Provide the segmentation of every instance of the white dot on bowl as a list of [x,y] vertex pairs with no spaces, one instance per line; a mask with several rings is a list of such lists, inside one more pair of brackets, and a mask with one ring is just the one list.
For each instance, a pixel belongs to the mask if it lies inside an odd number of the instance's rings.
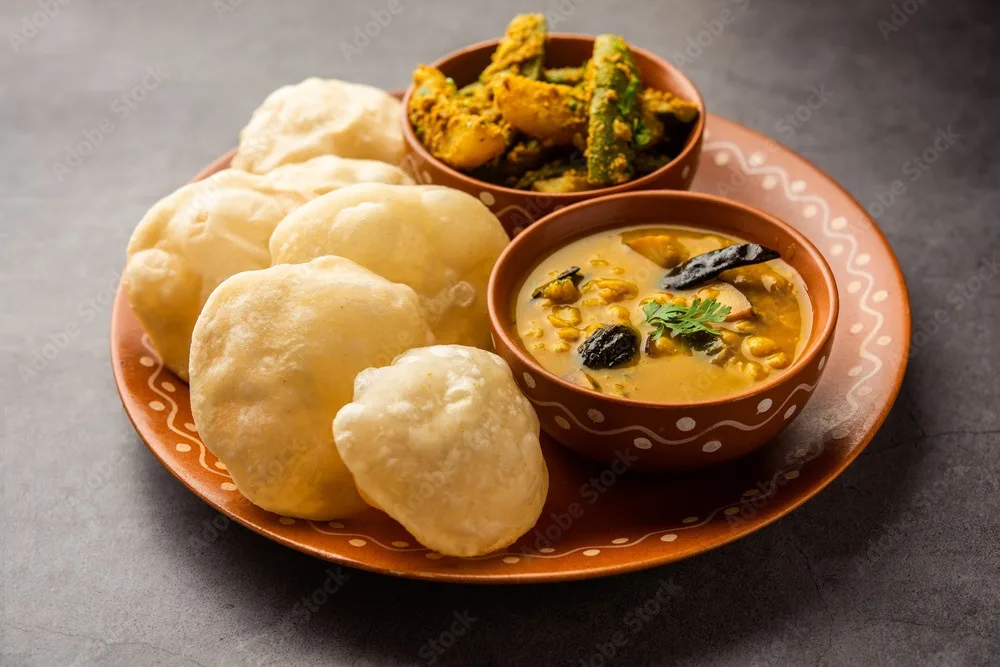
[[861,386],[857,391],[858,396],[865,396],[873,392],[871,386]]
[[870,255],[863,253],[856,257],[855,261],[858,266],[863,266],[867,265],[870,261]]
[[841,230],[847,227],[847,220],[843,216],[839,216],[834,218],[830,221],[830,225],[831,229],[837,230]]
[[787,419],[791,417],[795,412],[797,408],[797,405],[793,405],[788,408],[784,414],[784,418]]
[[345,528],[345,524],[339,522],[332,521],[327,524],[332,528],[338,529],[342,529]]
[[215,467],[220,470],[227,470],[227,466],[222,462],[217,460],[214,464]]
[[278,522],[284,525],[290,525],[295,524],[295,519],[290,517],[279,517]]
[[691,516],[684,518],[682,521],[683,524],[689,524],[694,523],[698,521],[698,517],[696,516]]
[[541,551],[539,552],[549,554],[547,553],[552,553],[556,550],[555,549],[550,547],[544,547],[538,550]]
[[776,187],[778,182],[776,177],[770,174],[768,174],[762,179],[761,184],[762,188],[766,190],[770,190]]
[[516,556],[506,556],[502,558],[502,562],[509,564],[515,564],[520,562],[520,558]]
[[630,540],[627,538],[616,538],[612,540],[612,544],[624,544],[628,542]]
[[587,549],[582,552],[583,555],[589,557],[598,556],[596,555],[600,554],[600,549]]
[[837,428],[830,432],[833,439],[837,440],[841,440],[846,438],[851,434],[851,430],[849,426],[845,425]]
[[676,540],[678,535],[674,534],[665,534],[660,537],[660,541],[667,542],[672,542]]
[[438,560],[442,558],[442,554],[435,552],[429,552],[424,556],[428,559],[433,560]]
[[711,453],[717,451],[721,448],[722,444],[719,440],[713,440],[708,442],[703,445],[702,450],[707,453]]
[[818,370],[822,371],[825,366],[826,360],[826,356],[823,356],[820,360],[818,364]]
[[786,480],[791,480],[799,477],[800,472],[796,470],[792,470],[785,473],[784,476]]
[[859,364],[850,368],[847,373],[849,377],[854,377],[860,374],[863,369]]
[[795,193],[799,193],[803,192],[806,188],[806,183],[802,180],[794,180],[790,185],[791,191]]
[[841,244],[836,244],[831,247],[831,254],[835,256],[841,255],[844,251],[844,246]]
[[724,510],[724,514],[728,516],[731,516],[739,513],[741,510],[737,507],[731,507]]
[[536,387],[536,383],[533,377],[528,373],[524,372],[522,376],[525,383],[528,387],[533,389]]
[[163,382],[162,384],[162,388],[169,393],[172,393],[176,391],[176,388],[172,383],[168,382]]
[[690,165],[685,165],[681,172],[682,179],[686,179],[689,175],[691,171],[691,169]]
[[554,419],[557,425],[566,430],[570,430],[570,423],[566,419],[561,416],[555,416]]
[[709,139],[712,135],[712,134],[710,130],[706,128],[703,133],[703,138],[705,139]]
[[398,548],[405,548],[409,546],[409,543],[404,541],[393,541],[392,540],[391,545]]
[[596,423],[600,423],[604,421],[605,417],[599,410],[595,409],[590,409],[587,414],[590,419]]
[[226,482],[221,484],[221,488],[224,490],[229,491],[235,491],[237,488],[235,484],[230,482]]
[[681,431],[687,432],[692,430],[695,428],[696,424],[695,420],[689,417],[683,417],[676,422],[677,428]]
[[175,447],[176,451],[181,452],[187,452],[191,451],[191,446],[186,443],[178,443]]
[[646,438],[642,437],[634,438],[634,446],[640,449],[647,450],[651,448],[652,444],[650,440]]
[[855,335],[859,333],[863,330],[864,326],[862,323],[856,323],[850,327],[850,332]]
[[348,541],[349,544],[355,547],[362,547],[366,545],[368,541],[361,539],[355,538]]
[[757,410],[758,414],[763,413],[767,411],[772,407],[773,403],[772,399],[768,398],[765,398],[758,403]]
[[479,197],[480,201],[487,206],[493,206],[496,202],[495,197],[489,192],[484,191],[479,193]]
[[159,401],[151,401],[148,406],[155,411],[162,411],[165,409],[165,405]]
[[891,337],[886,335],[879,337],[876,341],[878,345],[883,346],[888,345],[891,341]]
[[766,156],[760,152],[756,152],[751,154],[748,160],[748,164],[755,167],[760,166],[764,164],[766,160]]
[[848,292],[852,294],[857,293],[861,287],[861,283],[858,281],[852,281],[848,286]]
[[887,298],[888,294],[885,290],[879,290],[872,295],[872,300],[875,302],[879,302],[883,301]]
[[715,156],[714,160],[717,165],[723,166],[729,163],[730,157],[727,153],[723,152],[718,152]]
[[802,213],[805,218],[811,218],[815,216],[819,209],[813,204],[809,204],[804,208]]
[[155,361],[151,358],[146,356],[140,357],[140,364],[145,367],[151,367],[155,365]]

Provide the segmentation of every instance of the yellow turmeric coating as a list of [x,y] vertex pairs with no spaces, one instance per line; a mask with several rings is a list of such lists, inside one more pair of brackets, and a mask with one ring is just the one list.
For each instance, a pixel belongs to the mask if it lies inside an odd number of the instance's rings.
[[421,140],[434,156],[452,166],[461,169],[472,169],[482,165],[503,153],[506,147],[507,132],[503,123],[482,115],[469,112],[467,107],[459,100],[453,83],[439,69],[421,65],[414,73],[415,92],[411,97],[408,111],[409,119]]
[[574,136],[587,134],[587,108],[584,100],[580,99],[569,86],[541,82],[518,76],[501,77],[493,89],[494,99],[503,118],[518,130],[537,139],[549,141],[554,145],[572,145]]
[[493,77],[502,72],[522,73],[537,78],[540,73],[547,36],[546,20],[544,14],[525,14],[516,16],[508,25],[505,35],[492,55],[490,64],[485,68],[480,76],[480,82],[489,82]]

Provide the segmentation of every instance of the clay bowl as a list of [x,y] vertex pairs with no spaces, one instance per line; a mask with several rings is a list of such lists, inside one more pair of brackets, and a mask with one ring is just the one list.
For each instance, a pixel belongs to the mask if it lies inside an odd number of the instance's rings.
[[[488,305],[496,350],[509,364],[522,391],[534,405],[544,431],[561,444],[586,457],[609,465],[626,453],[639,457],[633,467],[644,470],[678,470],[702,468],[746,455],[776,436],[801,413],[821,377],[832,345],[839,306],[834,275],[818,250],[799,232],[777,218],[739,202],[703,194],[683,192],[644,192],[613,195],[576,204],[554,212],[520,234],[499,257],[488,287]],[[773,248],[803,277],[813,308],[812,334],[800,357],[783,373],[738,394],[721,399],[681,403],[645,402],[606,395],[583,388],[545,371],[521,346],[513,320],[513,303],[529,271],[553,251],[575,239],[602,230],[632,225],[678,223],[727,234]]]
[[[512,189],[477,180],[451,168],[431,155],[417,137],[405,114],[402,121],[406,152],[406,166],[419,182],[443,185],[467,192],[483,201],[500,220],[511,238],[538,219],[564,206],[606,195],[630,191],[663,189],[684,191],[690,187],[699,162],[706,116],[704,101],[694,83],[677,68],[655,55],[640,48],[631,47],[643,81],[646,86],[671,92],[698,105],[700,114],[683,150],[674,160],[652,173],[620,185],[580,193],[550,194]],[[432,64],[461,86],[474,81],[489,62],[499,40],[490,40],[453,52]],[[590,58],[594,40],[592,36],[554,33],[549,36],[546,51],[546,67],[576,66]],[[407,108],[413,89],[411,85],[404,96],[403,109]]]

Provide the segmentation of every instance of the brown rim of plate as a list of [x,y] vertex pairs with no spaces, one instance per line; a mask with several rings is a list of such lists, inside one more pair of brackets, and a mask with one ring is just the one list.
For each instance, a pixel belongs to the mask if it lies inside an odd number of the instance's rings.
[[[699,115],[682,151],[669,162],[650,173],[617,185],[586,191],[586,194],[596,198],[637,189],[654,181],[693,151],[704,131],[707,113],[702,95],[693,81],[678,68],[651,52],[629,43],[630,49],[655,63],[657,67],[670,72],[691,86],[699,111]],[[550,198],[557,202],[562,199],[577,198],[584,193],[547,193],[511,188],[475,179],[451,167],[431,154],[416,135],[409,120],[407,110],[413,87],[412,83],[406,90],[402,99],[402,124],[405,141],[426,160],[434,164],[443,171],[464,183],[468,189],[490,189],[516,196],[537,196]],[[481,49],[498,46],[500,39],[492,39],[473,44],[448,54],[433,62],[432,66],[440,68],[442,65]],[[572,33],[550,33],[547,39],[558,38],[593,41],[595,37],[591,35]]]
[[[277,542],[304,553],[347,566],[395,576],[450,583],[495,584],[547,583],[616,575],[685,560],[736,541],[778,521],[822,491],[860,456],[885,420],[899,394],[907,366],[912,320],[906,285],[897,258],[880,229],[853,196],[810,161],[764,135],[714,114],[707,124],[714,136],[702,158],[705,175],[696,180],[695,187],[707,187],[720,182],[709,162],[722,144],[743,157],[753,151],[769,150],[769,163],[782,171],[781,180],[787,186],[793,178],[810,180],[810,195],[834,204],[824,215],[846,216],[857,226],[851,236],[864,243],[849,252],[872,252],[878,283],[893,290],[877,327],[894,334],[888,356],[881,357],[889,372],[875,375],[867,386],[875,386],[875,404],[859,408],[867,415],[863,421],[854,421],[848,434],[837,437],[838,445],[811,464],[805,464],[800,477],[755,516],[723,532],[709,530],[714,523],[669,528],[693,539],[681,550],[681,539],[666,546],[655,540],[610,549],[630,556],[607,562],[573,557],[550,561],[551,566],[541,571],[523,571],[499,564],[500,554],[493,554],[494,568],[464,570],[455,558],[431,561],[406,554],[376,550],[368,553],[343,544],[350,535],[332,534],[304,535],[278,523],[275,516],[265,520],[248,502],[238,502],[205,481],[210,475],[173,450],[173,436],[161,425],[165,412],[154,413],[142,400],[148,378],[138,370],[137,337],[141,336],[120,287],[111,316],[111,361],[118,392],[127,415],[141,440],[170,473],[211,506],[238,523]],[[235,150],[230,151],[199,172],[194,181],[228,167]],[[620,531],[594,527],[594,539],[617,537]],[[845,297],[840,309],[857,314],[856,297]],[[782,216],[807,226],[815,224],[790,213]],[[828,377],[817,390],[827,391],[838,382]],[[759,184],[748,191],[738,185],[737,196],[759,191]],[[381,533],[358,526],[366,539]],[[843,260],[836,261],[838,276],[844,271]],[[585,519],[578,522],[586,531],[592,521]],[[734,486],[730,490],[738,497],[740,486]],[[761,194],[751,199],[761,206]],[[742,173],[752,176],[745,166]]]
[[[496,267],[509,260],[509,256],[531,241],[532,237],[544,232],[547,223],[574,213],[582,208],[606,203],[610,200],[633,198],[677,198],[703,201],[738,209],[782,230],[794,238],[799,247],[807,252],[811,260],[820,270],[825,288],[830,297],[830,306],[827,318],[818,331],[814,330],[806,347],[796,360],[782,373],[741,392],[710,400],[674,402],[636,400],[603,393],[601,398],[612,404],[645,407],[681,408],[694,406],[707,407],[722,405],[758,394],[786,381],[802,368],[812,363],[827,340],[835,333],[839,312],[839,295],[832,269],[815,245],[794,227],[774,216],[743,203],[709,194],[686,191],[661,191],[627,192],[588,200],[564,207],[546,216],[527,228],[509,243],[496,262]],[[495,301],[497,271],[490,276],[487,292],[487,308],[494,328],[513,352],[523,363],[562,387],[584,397],[591,397],[593,393],[550,372],[524,351],[520,343],[509,335],[510,322],[503,319],[502,314],[508,311],[510,304],[499,305]],[[592,233],[639,222],[626,222],[612,223],[570,236],[558,247]],[[686,221],[687,226],[700,227],[697,221]],[[548,248],[549,253],[558,248]]]

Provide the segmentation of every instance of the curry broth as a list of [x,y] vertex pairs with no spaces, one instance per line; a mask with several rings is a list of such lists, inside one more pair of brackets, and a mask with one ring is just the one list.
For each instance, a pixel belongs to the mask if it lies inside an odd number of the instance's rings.
[[[810,337],[813,316],[804,282],[794,269],[781,259],[723,272],[717,280],[687,290],[664,290],[659,286],[667,270],[625,244],[656,234],[671,238],[665,252],[686,252],[689,257],[744,241],[727,236],[677,225],[644,225],[599,232],[576,240],[552,253],[531,271],[519,291],[514,308],[515,324],[522,346],[545,370],[588,388],[608,394],[640,400],[670,402],[709,400],[739,393],[768,378],[783,373],[799,355]],[[696,349],[683,338],[671,337],[669,332],[654,344],[648,338],[654,327],[646,323],[642,305],[652,299],[688,305],[694,298],[727,298],[735,286],[753,308],[742,318],[734,309],[727,321],[711,325],[722,333],[713,354]],[[628,324],[640,334],[639,351],[630,362],[613,368],[593,370],[584,366],[576,348],[598,327],[611,324]],[[572,265],[580,267],[579,297],[566,296],[560,304],[531,294]]]

